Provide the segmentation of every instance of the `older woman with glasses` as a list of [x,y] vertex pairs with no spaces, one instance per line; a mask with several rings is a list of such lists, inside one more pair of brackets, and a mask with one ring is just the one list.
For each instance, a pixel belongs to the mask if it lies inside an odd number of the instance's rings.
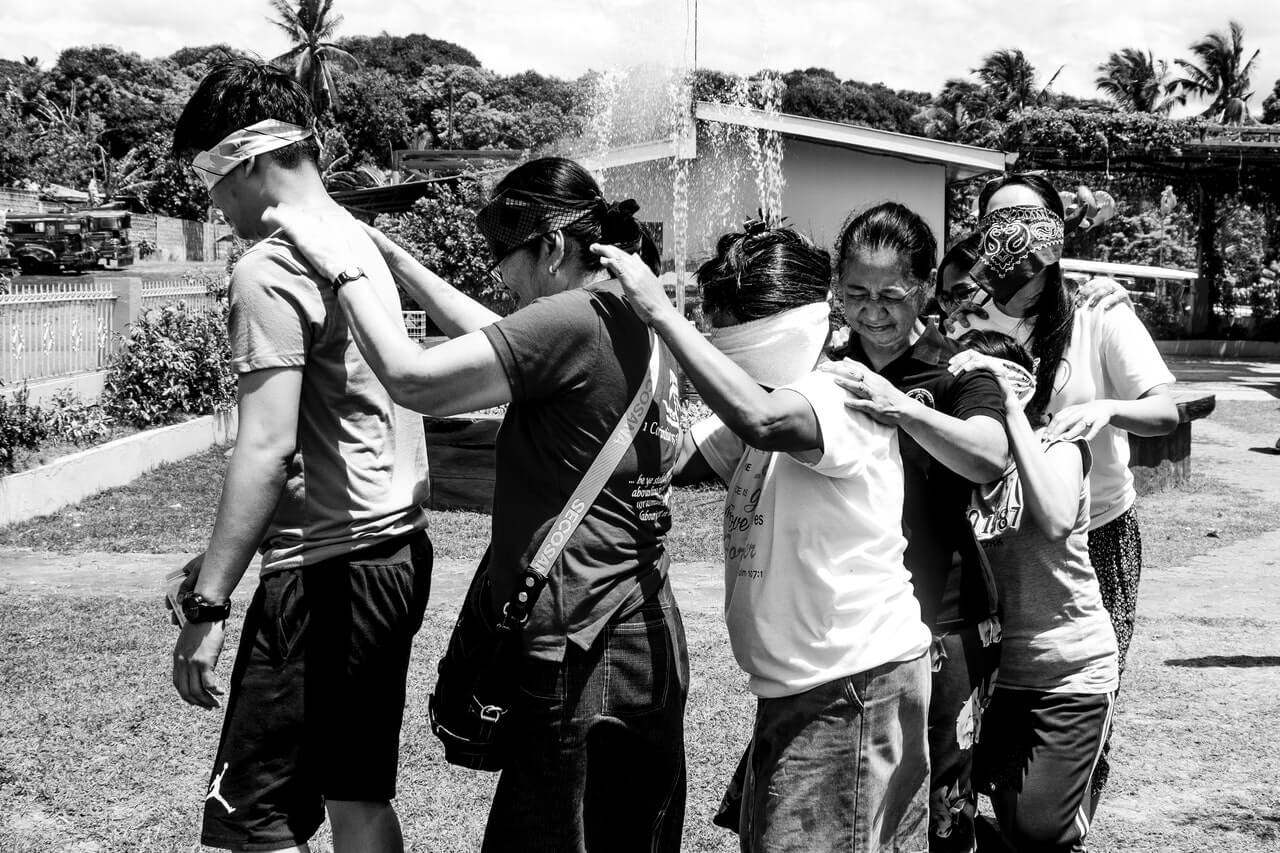
[[453,340],[427,350],[409,340],[351,263],[356,256],[333,227],[293,210],[276,216],[314,267],[331,281],[345,280],[336,297],[369,364],[397,403],[422,412],[447,415],[509,403],[497,440],[492,532],[486,575],[495,608],[510,600],[536,551],[642,384],[652,374],[653,396],[636,436],[557,560],[525,626],[510,757],[499,779],[482,847],[484,851],[679,850],[686,791],[683,715],[688,682],[687,652],[681,620],[668,580],[664,537],[672,522],[667,497],[681,437],[671,402],[678,399],[671,357],[661,348],[653,370],[653,336],[588,246],[597,242],[652,256],[631,201],[609,204],[588,172],[570,159],[544,158],[522,164],[499,181],[477,219],[494,257],[494,270],[522,307],[501,319],[454,289],[382,238],[377,238],[397,279]]
[[926,624],[934,634],[932,690],[929,712],[930,782],[930,850],[971,850],[977,801],[970,782],[974,738],[998,657],[997,593],[991,570],[966,518],[973,486],[999,477],[1009,460],[1001,392],[993,377],[980,372],[954,376],[947,370],[949,359],[961,350],[935,327],[918,319],[933,290],[937,243],[927,223],[902,204],[885,203],[849,218],[838,242],[838,288],[851,332],[846,361],[830,366],[844,376],[840,381],[853,395],[848,405],[900,430],[905,482],[903,524],[908,543],[905,559]]

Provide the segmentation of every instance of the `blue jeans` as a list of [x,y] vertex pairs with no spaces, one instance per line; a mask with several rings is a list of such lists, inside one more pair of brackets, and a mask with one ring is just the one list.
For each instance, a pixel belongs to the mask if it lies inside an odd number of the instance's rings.
[[825,851],[852,853],[921,853],[928,849],[929,760],[927,746],[927,714],[930,686],[930,663],[928,654],[909,662],[891,663],[820,685],[799,695],[759,700],[750,752],[739,829],[743,853],[821,853]]
[[688,682],[688,659],[682,621],[668,584],[636,612],[607,626],[587,652],[570,643],[563,662],[525,659],[516,711],[514,754],[501,774],[486,828],[483,850],[560,853],[589,850],[658,853],[680,850],[686,793],[683,719]]

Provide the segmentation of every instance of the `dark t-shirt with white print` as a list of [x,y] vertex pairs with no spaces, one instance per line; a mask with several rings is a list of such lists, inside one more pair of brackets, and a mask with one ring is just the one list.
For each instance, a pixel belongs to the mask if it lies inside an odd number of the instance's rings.
[[[496,603],[508,600],[521,573],[639,389],[650,360],[650,331],[627,304],[617,281],[607,281],[540,299],[484,330],[509,379],[513,398],[496,439],[496,468],[489,575]],[[524,633],[529,653],[542,659],[561,660],[568,641],[586,650],[611,618],[628,614],[664,584],[667,568],[663,539],[671,524],[669,501],[672,470],[679,452],[678,387],[671,356],[663,351],[652,403],[636,437],[566,547],[534,609]]]

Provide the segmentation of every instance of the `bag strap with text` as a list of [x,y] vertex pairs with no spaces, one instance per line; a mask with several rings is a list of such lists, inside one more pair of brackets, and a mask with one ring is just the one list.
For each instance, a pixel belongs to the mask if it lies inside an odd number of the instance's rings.
[[653,400],[659,371],[661,349],[651,329],[649,335],[651,352],[647,369],[639,388],[625,410],[622,417],[548,531],[520,580],[516,591],[504,607],[500,627],[514,629],[523,626],[552,568],[636,436]]

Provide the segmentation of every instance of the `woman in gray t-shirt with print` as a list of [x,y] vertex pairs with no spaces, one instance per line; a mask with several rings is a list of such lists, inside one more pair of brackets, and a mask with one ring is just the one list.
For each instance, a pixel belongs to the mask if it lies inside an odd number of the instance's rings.
[[986,490],[990,508],[1005,521],[1003,535],[983,542],[999,585],[1002,604],[1002,656],[993,696],[983,719],[975,765],[976,787],[989,793],[1003,835],[1014,849],[1070,851],[1083,844],[1092,814],[1090,785],[1110,723],[1118,680],[1116,640],[1088,554],[1089,497],[1087,477],[1091,459],[1087,442],[1081,439],[1044,442],[1044,430],[1032,428],[1044,413],[1022,409],[1034,388],[1031,356],[1010,338],[996,332],[972,332],[959,341],[969,349],[951,359],[953,373],[985,368],[995,375],[1004,394],[1006,426],[1015,463],[998,487]]

